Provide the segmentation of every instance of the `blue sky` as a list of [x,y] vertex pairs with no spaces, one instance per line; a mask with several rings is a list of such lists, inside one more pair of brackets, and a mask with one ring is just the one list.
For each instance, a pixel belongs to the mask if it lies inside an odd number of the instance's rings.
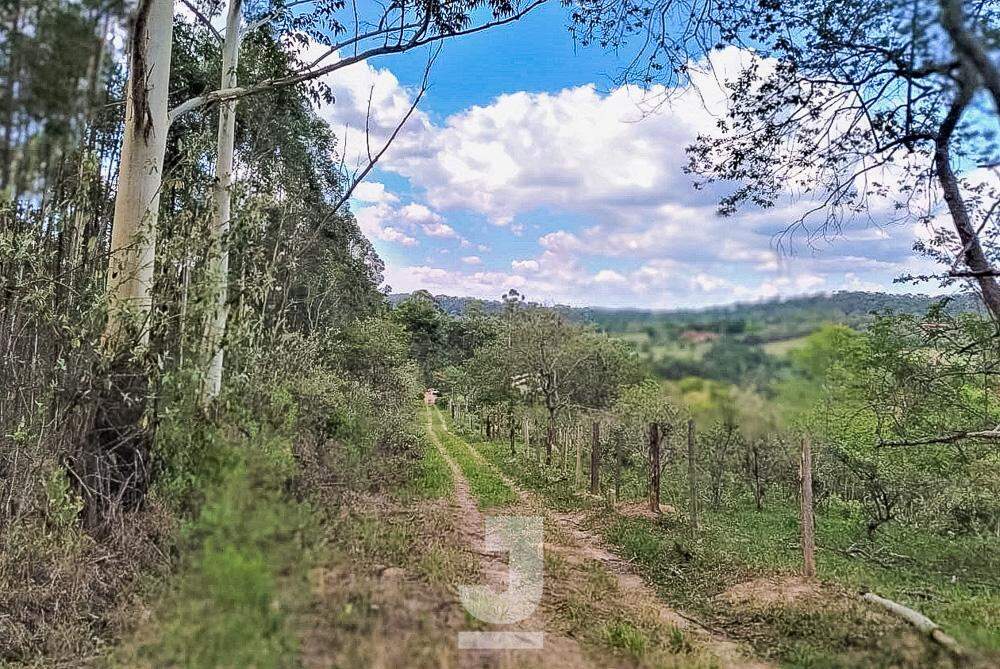
[[[431,89],[377,169],[356,192],[351,209],[387,264],[386,280],[395,292],[425,288],[433,292],[494,298],[515,287],[537,302],[663,308],[698,306],[836,290],[915,290],[891,284],[896,275],[928,269],[910,250],[914,240],[927,232],[906,221],[881,228],[857,224],[832,240],[809,243],[803,235],[792,238],[794,253],[778,252],[775,235],[808,204],[793,201],[767,212],[748,212],[725,220],[714,215],[718,192],[695,191],[683,170],[686,146],[698,132],[709,132],[725,104],[714,81],[701,80],[698,91],[675,90],[671,104],[648,114],[648,91],[614,86],[623,61],[596,48],[577,48],[567,30],[565,9],[552,2],[515,24],[448,42],[434,66]],[[388,136],[405,113],[422,76],[427,53],[411,53],[344,68],[328,79],[338,103],[320,110],[342,137],[341,149],[351,165],[360,159],[369,91],[373,91],[373,144]],[[718,54],[716,65],[725,72],[747,56],[734,50]]]

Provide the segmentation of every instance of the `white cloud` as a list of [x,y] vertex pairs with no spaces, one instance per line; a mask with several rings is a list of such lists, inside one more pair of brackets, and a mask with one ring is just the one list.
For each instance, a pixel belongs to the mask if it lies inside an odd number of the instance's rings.
[[469,265],[476,265],[481,264],[482,260],[479,256],[471,255],[462,257],[462,262]]
[[360,208],[354,212],[360,228],[369,238],[411,246],[417,245],[417,240],[392,225],[395,211],[390,204],[384,202],[377,204]]
[[538,271],[539,267],[539,263],[535,260],[529,260],[515,260],[510,264],[515,271]]
[[381,232],[381,239],[386,241],[395,242],[407,246],[414,246],[418,244],[418,241],[414,238],[409,236],[393,227],[384,227]]
[[[387,275],[409,285],[418,278],[447,292],[493,297],[511,287],[525,288],[531,297],[583,304],[598,298],[608,303],[671,306],[732,301],[873,284],[873,277],[884,279],[912,269],[915,226],[881,228],[850,223],[838,239],[795,244],[796,256],[781,255],[776,247],[777,235],[810,204],[785,202],[774,208],[723,219],[716,215],[719,187],[695,190],[681,168],[687,161],[685,148],[699,132],[712,132],[725,103],[718,82],[710,75],[694,75],[698,90],[670,91],[655,87],[647,94],[634,87],[621,87],[604,94],[591,85],[539,93],[515,92],[435,122],[418,109],[379,166],[408,180],[420,199],[403,206],[377,182],[357,191],[356,199],[372,205],[356,211],[363,230],[373,238],[413,246],[417,235],[456,239],[464,249],[477,247],[448,223],[451,211],[471,212],[518,235],[524,232],[523,216],[540,211],[560,212],[560,220],[589,221],[589,226],[561,223],[562,229],[543,228],[538,239],[519,242],[511,273],[458,271],[419,265],[389,269]],[[389,135],[407,110],[413,95],[391,73],[358,63],[327,79],[338,101],[321,112],[336,128],[351,127],[342,141],[349,162],[362,160],[363,135],[369,92],[373,90],[373,146]],[[730,49],[713,56],[723,80],[747,54]],[[669,102],[653,111],[650,105],[669,94]]]
[[608,269],[603,269],[596,273],[593,279],[594,282],[600,284],[623,284],[627,283],[627,279],[623,275],[616,271]]
[[497,299],[510,288],[522,288],[527,281],[519,275],[484,271],[466,272],[454,271],[425,265],[389,267],[385,270],[387,282],[394,291],[410,291],[422,288],[435,293],[455,294],[456,287],[462,286],[465,295],[476,296],[484,298]]
[[560,230],[541,236],[538,241],[539,246],[555,253],[573,251],[579,251],[584,249],[584,245],[576,235],[570,232],[564,230]]
[[433,237],[454,238],[458,238],[457,232],[450,226],[444,223],[430,223],[420,226],[425,234]]
[[385,185],[379,182],[361,182],[356,186],[351,198],[359,202],[372,204],[383,203],[391,203],[398,202],[399,198],[386,190]]
[[429,224],[440,223],[443,219],[440,215],[430,210],[427,206],[417,203],[411,203],[400,208],[398,214],[400,218],[412,224]]

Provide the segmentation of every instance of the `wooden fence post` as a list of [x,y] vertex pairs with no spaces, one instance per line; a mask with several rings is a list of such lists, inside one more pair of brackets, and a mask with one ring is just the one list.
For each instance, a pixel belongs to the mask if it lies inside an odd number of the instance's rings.
[[559,430],[558,436],[560,441],[562,456],[562,471],[565,475],[568,469],[569,455],[569,449],[572,441],[571,430],[569,427],[564,427]]
[[595,420],[592,425],[592,439],[590,465],[590,492],[595,495],[600,494],[600,426],[599,422]]
[[529,422],[528,417],[526,414],[523,418],[523,422],[522,426],[523,434],[524,452],[526,457],[530,457],[530,441]]
[[688,467],[689,493],[689,508],[691,528],[693,532],[698,529],[698,510],[697,487],[696,453],[695,434],[695,423],[693,419],[689,419],[687,425]]
[[802,438],[801,443],[800,475],[801,489],[801,537],[803,557],[803,576],[812,579],[815,575],[815,548],[812,477],[812,462],[811,441],[808,435]]
[[576,451],[575,474],[575,484],[576,488],[582,487],[583,478],[582,459],[582,426],[577,425],[576,430],[576,435],[575,443]]
[[621,476],[622,460],[621,441],[620,434],[615,443],[615,460],[616,464],[615,471],[615,486],[614,499],[616,506],[620,500]]
[[649,488],[649,498],[650,510],[656,513],[660,513],[660,480],[661,440],[660,427],[658,423],[652,422],[649,426],[649,465],[650,469]]

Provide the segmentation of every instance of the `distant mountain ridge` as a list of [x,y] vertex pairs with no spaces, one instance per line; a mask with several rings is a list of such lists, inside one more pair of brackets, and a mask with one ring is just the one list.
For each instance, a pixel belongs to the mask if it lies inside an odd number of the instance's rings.
[[[733,335],[740,341],[759,344],[793,339],[811,333],[825,323],[837,323],[861,330],[873,321],[873,315],[888,312],[917,315],[925,314],[933,304],[946,300],[945,310],[949,313],[981,312],[980,302],[974,294],[968,293],[945,297],[906,294],[902,295],[876,292],[842,291],[841,292],[694,309],[660,310],[629,308],[573,307],[561,305],[552,306],[574,320],[594,323],[597,327],[613,335],[640,334],[674,340],[684,337],[684,331],[707,332]],[[486,313],[497,313],[503,309],[502,301],[440,295],[434,297],[444,311],[452,315],[461,315],[474,305]],[[394,305],[409,294],[395,294],[388,297]]]
[[[946,297],[918,294],[898,294],[857,291],[840,291],[830,294],[819,294],[754,302],[738,302],[728,305],[697,308],[673,309],[660,309],[589,307],[575,307],[555,304],[553,308],[579,318],[601,322],[642,318],[657,320],[685,321],[752,318],[756,315],[801,311],[841,314],[847,317],[869,316],[874,312],[887,312],[918,314],[925,313],[930,306],[944,299],[949,301],[945,309],[951,313],[978,312],[981,307],[978,298],[971,292]],[[459,316],[474,303],[487,313],[502,311],[503,303],[499,300],[491,300],[435,294],[435,299],[446,313]],[[389,294],[390,303],[395,304],[408,297],[410,293]]]

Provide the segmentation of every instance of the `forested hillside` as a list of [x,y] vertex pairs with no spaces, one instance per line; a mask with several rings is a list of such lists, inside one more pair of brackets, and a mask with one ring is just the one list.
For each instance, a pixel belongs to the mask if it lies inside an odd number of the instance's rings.
[[[991,2],[708,2],[459,0],[407,2],[5,0],[0,6],[0,667],[638,667],[994,667],[1000,665],[1000,308],[996,122],[1000,103],[1000,10]],[[951,299],[850,292],[678,311],[552,307],[550,294],[524,295],[510,285],[547,287],[624,288],[630,279],[611,268],[586,274],[565,249],[590,253],[587,229],[539,237],[540,259],[496,260],[524,275],[479,269],[480,255],[455,256],[472,274],[402,264],[402,248],[428,257],[490,252],[532,230],[510,214],[503,178],[526,192],[555,191],[595,159],[515,161],[491,141],[460,142],[446,133],[463,124],[497,135],[502,121],[476,104],[449,115],[421,110],[444,49],[476,37],[444,71],[472,75],[456,84],[518,113],[516,144],[537,150],[528,101],[559,96],[508,91],[544,58],[514,59],[509,44],[546,45],[553,19],[572,45],[621,60],[618,104],[651,118],[719,51],[745,54],[715,93],[726,112],[690,121],[689,164],[664,167],[711,193],[736,230],[775,206],[806,215],[788,226],[866,244],[917,228],[912,280],[950,292]],[[430,170],[424,160],[459,145],[470,152],[437,166],[462,178],[481,168],[496,191],[470,193],[489,209],[480,226],[454,201],[450,218],[386,190],[386,183]],[[392,292],[390,269],[403,281],[454,279],[456,295],[496,286],[497,301]],[[614,121],[566,123],[565,143],[642,121],[614,108]],[[616,207],[642,206],[654,165],[612,195]],[[622,142],[618,150],[651,159],[650,144],[677,142],[670,127],[653,141]],[[569,92],[570,102],[613,99],[588,83]],[[353,103],[353,144],[330,110]],[[850,217],[887,217],[897,226],[854,228]],[[616,175],[579,181],[600,192]],[[658,252],[651,243],[629,247],[637,257]],[[404,139],[407,152],[382,165]]]

